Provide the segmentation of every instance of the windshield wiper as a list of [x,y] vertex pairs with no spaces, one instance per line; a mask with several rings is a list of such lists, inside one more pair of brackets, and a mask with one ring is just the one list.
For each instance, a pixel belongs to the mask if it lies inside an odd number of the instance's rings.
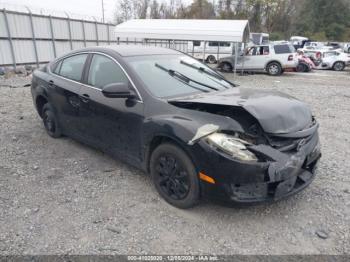
[[216,88],[211,86],[204,83],[199,82],[186,76],[181,73],[171,69],[168,69],[162,66],[157,63],[155,63],[155,66],[168,73],[169,73],[169,75],[185,83],[193,88],[206,92],[208,92],[208,90],[201,89],[189,84],[189,82],[192,82],[199,85],[203,86],[212,90],[218,91],[219,89]]
[[[226,82],[235,87],[237,86],[233,83],[229,81],[219,74],[213,73],[207,70],[203,67],[197,66],[194,65],[189,63],[182,60],[180,60],[180,63],[187,66],[197,70],[204,73],[217,79],[222,80]],[[226,86],[216,81],[215,82],[227,88]]]

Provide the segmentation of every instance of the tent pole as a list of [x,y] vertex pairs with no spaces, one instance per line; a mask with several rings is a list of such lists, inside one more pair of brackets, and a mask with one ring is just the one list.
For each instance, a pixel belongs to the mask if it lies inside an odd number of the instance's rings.
[[243,49],[242,64],[241,76],[242,75],[244,75],[244,71],[245,61],[245,54],[246,56],[245,51],[245,46]]
[[205,63],[205,59],[206,49],[206,41],[204,41],[203,55],[203,63]]
[[219,59],[220,54],[219,56],[220,52],[220,42],[218,42],[217,53],[217,62],[218,62],[220,58]]
[[236,78],[236,71],[237,71],[236,69],[238,57],[238,43],[235,43],[234,48],[235,52],[234,56],[235,54],[234,69],[234,78]]

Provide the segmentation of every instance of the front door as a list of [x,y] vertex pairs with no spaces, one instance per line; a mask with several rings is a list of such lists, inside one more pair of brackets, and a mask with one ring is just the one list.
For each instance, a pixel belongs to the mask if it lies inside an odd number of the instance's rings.
[[110,58],[101,54],[94,54],[85,80],[86,84],[81,88],[80,93],[81,104],[80,111],[80,118],[83,119],[86,138],[92,144],[98,147],[115,154],[128,161],[132,161],[140,159],[141,155],[140,141],[141,137],[143,118],[143,104],[137,99],[130,100],[125,98],[109,98],[104,96],[102,92],[102,88],[107,85],[113,83],[127,83],[131,89],[133,88],[128,78],[120,66],[120,65]]

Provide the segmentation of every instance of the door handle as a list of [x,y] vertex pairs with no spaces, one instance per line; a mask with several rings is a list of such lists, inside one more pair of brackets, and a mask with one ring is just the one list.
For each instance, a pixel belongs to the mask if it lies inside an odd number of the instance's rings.
[[82,102],[87,103],[90,101],[90,96],[87,94],[83,94],[80,98]]
[[49,86],[52,87],[54,86],[54,81],[52,80],[49,81]]

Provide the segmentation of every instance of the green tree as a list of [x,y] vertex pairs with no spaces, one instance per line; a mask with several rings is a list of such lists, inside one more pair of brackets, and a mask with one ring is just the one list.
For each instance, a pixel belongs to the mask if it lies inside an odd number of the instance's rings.
[[332,38],[332,40],[343,40],[348,27],[350,26],[350,8],[348,3],[344,0],[304,0],[302,3],[302,8],[298,17],[299,18],[295,28],[295,32],[299,34],[303,34],[307,33],[309,36],[315,34],[324,33],[327,38]]
[[328,40],[337,40],[341,41],[345,40],[345,36],[346,28],[343,24],[333,23],[332,23],[325,28],[325,35],[326,35]]
[[188,16],[193,19],[210,19],[215,18],[215,13],[214,8],[212,3],[210,3],[206,0],[194,0],[192,4],[189,7],[188,12]]

